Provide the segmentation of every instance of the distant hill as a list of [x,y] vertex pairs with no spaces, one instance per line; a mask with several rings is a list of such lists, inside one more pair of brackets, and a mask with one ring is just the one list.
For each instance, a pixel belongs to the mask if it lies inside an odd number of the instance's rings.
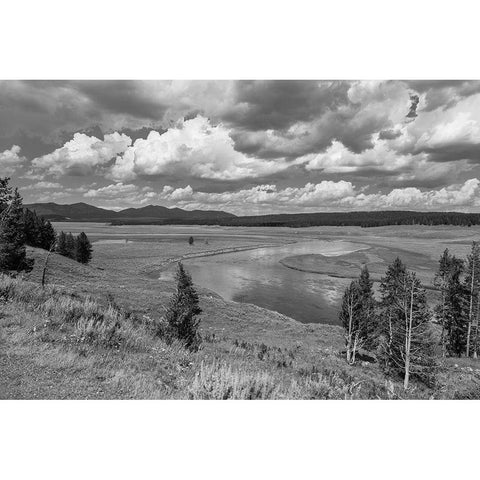
[[169,221],[198,221],[202,220],[213,221],[224,218],[235,218],[233,214],[221,211],[207,210],[197,210],[189,211],[178,208],[169,208],[161,206],[151,205],[138,208],[129,208],[118,212],[93,206],[82,202],[68,205],[51,203],[42,203],[26,204],[25,207],[32,211],[36,211],[38,215],[53,221],[93,221],[123,223],[163,223]]
[[49,220],[58,221],[108,221],[116,217],[117,212],[93,206],[82,202],[68,205],[49,202],[51,203],[37,203],[24,205],[27,209],[34,211],[39,215]]
[[226,226],[252,226],[291,227],[296,228],[314,226],[347,226],[376,227],[390,225],[454,225],[463,226],[480,225],[480,213],[446,212],[391,211],[355,211],[353,212],[330,212],[264,215],[258,216],[242,216],[220,220],[219,225]]
[[207,210],[196,210],[192,211],[153,205],[137,208],[128,208],[118,212],[93,206],[85,203],[78,203],[70,205],[61,205],[54,203],[37,203],[24,206],[31,210],[35,210],[37,214],[53,221],[86,221],[109,222],[116,225],[127,224],[155,224],[159,225],[177,224],[236,226],[306,227],[313,226],[350,226],[373,227],[391,225],[456,225],[463,226],[480,225],[480,214],[476,213],[448,212],[385,211],[337,212],[304,213],[296,214],[280,214],[253,216],[237,216],[223,211]]

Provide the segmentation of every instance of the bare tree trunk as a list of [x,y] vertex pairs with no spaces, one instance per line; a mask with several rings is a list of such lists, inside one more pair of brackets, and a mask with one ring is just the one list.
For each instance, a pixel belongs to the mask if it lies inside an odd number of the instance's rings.
[[406,333],[406,339],[405,362],[404,390],[408,389],[409,382],[410,366],[410,361],[411,343],[412,335],[413,313],[414,287],[414,283],[412,279],[411,297],[410,300],[410,309]]
[[442,357],[446,357],[446,352],[445,331],[445,288],[443,284],[442,286],[442,322],[441,339],[442,353]]
[[477,309],[475,319],[475,328],[474,345],[473,358],[477,359],[478,339],[478,324],[479,320],[480,302],[480,295],[477,295]]
[[353,299],[351,296],[349,299],[349,325],[347,341],[347,350],[346,354],[348,363],[351,363],[351,354],[352,340],[353,318]]
[[351,363],[352,365],[355,363],[356,353],[358,346],[358,342],[359,332],[357,331],[355,335],[355,339],[353,345],[353,354]]
[[469,313],[468,322],[467,339],[466,350],[466,354],[467,358],[469,357],[470,349],[471,327],[472,323],[473,309],[473,300],[475,273],[475,258],[472,251],[472,270],[471,275],[470,298]]
[[49,258],[55,247],[56,243],[56,241],[54,241],[51,245],[46,257],[45,260],[42,273],[42,278],[41,282],[42,288],[45,286],[46,276],[48,265]]
[[467,359],[470,355],[469,354],[470,346],[471,328],[471,322],[470,319],[468,323],[467,336],[466,353],[466,354]]

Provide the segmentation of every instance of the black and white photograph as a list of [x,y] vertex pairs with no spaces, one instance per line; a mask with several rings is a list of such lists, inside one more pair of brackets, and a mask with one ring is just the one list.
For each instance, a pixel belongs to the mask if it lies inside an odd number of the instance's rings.
[[[71,478],[150,478],[146,469],[163,456],[173,469],[152,468],[170,478],[259,478],[408,478],[415,472],[423,478],[473,474],[471,462],[454,467],[455,448],[472,461],[480,385],[480,71],[475,69],[473,11],[419,8],[429,19],[417,16],[413,2],[373,15],[373,4],[318,7],[303,2],[230,4],[217,2],[161,6],[142,0],[108,7],[93,3],[73,8],[31,6],[17,42],[12,21],[23,17],[21,6],[13,6],[5,36],[0,74],[0,415],[10,424],[4,439],[14,451],[27,431],[34,465],[62,457],[71,466],[90,449],[96,453]],[[419,445],[428,433],[439,462],[429,471]],[[382,451],[399,439],[404,474]],[[296,441],[305,460],[288,462],[290,443]],[[12,478],[32,478],[21,462],[15,459]],[[307,471],[321,453],[332,466]],[[136,447],[145,459],[120,465]],[[73,446],[67,455],[53,453],[55,443]],[[214,456],[221,457],[228,467],[216,470]],[[441,458],[452,441],[452,458]],[[441,34],[450,23],[457,29]],[[462,54],[469,69],[459,64]]]
[[480,301],[480,81],[400,80],[86,81],[4,81],[0,84],[2,221],[0,252],[3,347],[0,389],[2,398],[109,399],[480,399],[479,329]]

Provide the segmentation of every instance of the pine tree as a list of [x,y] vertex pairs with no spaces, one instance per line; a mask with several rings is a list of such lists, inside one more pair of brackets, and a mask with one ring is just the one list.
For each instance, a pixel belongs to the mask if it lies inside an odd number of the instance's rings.
[[434,279],[434,285],[440,290],[441,296],[440,304],[435,307],[435,316],[441,326],[441,335],[440,342],[442,346],[442,352],[443,356],[447,353],[456,355],[458,351],[462,352],[464,348],[465,312],[463,297],[464,297],[463,288],[460,279],[461,274],[463,273],[464,265],[463,261],[450,254],[446,248],[439,260],[439,267]]
[[56,234],[51,222],[47,220],[40,216],[39,226],[40,240],[40,247],[46,250],[50,250],[55,242],[56,238]]
[[379,359],[384,363],[383,367],[388,371],[388,359],[391,354],[392,343],[393,339],[393,322],[400,314],[396,301],[401,289],[406,274],[406,270],[405,266],[397,256],[392,264],[387,267],[385,277],[382,277],[380,287],[381,299],[379,307],[379,317],[377,333],[378,355]]
[[468,305],[466,301],[466,294],[465,289],[460,277],[463,271],[463,262],[458,262],[452,265],[452,270],[449,277],[447,287],[445,294],[445,312],[444,310],[445,320],[446,350],[449,355],[461,356],[465,352],[467,339]]
[[35,247],[38,245],[37,230],[37,226],[35,216],[33,212],[25,208],[24,213],[24,228],[26,243],[31,246]]
[[72,234],[73,233],[68,233],[66,236],[65,251],[66,249],[66,256],[73,259],[76,259],[76,254],[75,252],[76,248],[75,239]]
[[[480,288],[480,245],[476,242],[472,242],[471,252],[468,256],[465,272],[464,286],[467,297],[468,309],[467,325],[466,348],[466,356],[470,357],[470,351],[472,332],[472,327],[474,330],[474,338],[476,339],[478,332],[478,308]],[[474,349],[476,357],[476,340]]]
[[0,271],[6,271],[27,272],[32,270],[34,260],[26,258],[25,236],[23,220],[23,210],[22,199],[17,189],[12,193],[8,178],[0,180],[0,204],[1,208],[0,227]]
[[363,340],[363,345],[365,349],[370,350],[376,346],[376,337],[377,323],[375,307],[376,305],[373,292],[373,283],[370,278],[368,267],[364,264],[359,277],[358,284],[360,300],[360,309],[359,313],[360,317],[359,321],[360,335]]
[[382,296],[383,312],[388,315],[388,337],[384,336],[379,353],[382,360],[381,365],[388,374],[403,377],[405,390],[409,387],[410,378],[414,377],[431,386],[434,382],[436,369],[435,352],[435,347],[430,324],[430,314],[427,306],[425,290],[414,273],[408,273],[400,260],[396,259],[392,265],[388,267],[386,275],[382,280],[381,288]]
[[56,247],[56,252],[64,256],[68,256],[67,241],[67,237],[65,233],[62,230],[58,236]]
[[92,257],[92,252],[93,250],[90,242],[87,236],[83,231],[78,236],[75,241],[75,258],[79,263],[88,264]]
[[199,300],[190,275],[185,270],[181,262],[179,263],[176,275],[177,284],[177,288],[175,293],[170,300],[167,310],[165,318],[168,325],[169,332],[172,337],[177,338],[184,342],[187,348],[194,350],[198,348],[200,340],[198,331],[200,320],[198,317],[202,311],[199,305]]
[[49,221],[37,215],[35,211],[31,211],[27,209],[24,209],[24,228],[26,239],[26,243],[31,246],[48,250],[50,250],[52,244],[55,240],[56,236],[55,231]]

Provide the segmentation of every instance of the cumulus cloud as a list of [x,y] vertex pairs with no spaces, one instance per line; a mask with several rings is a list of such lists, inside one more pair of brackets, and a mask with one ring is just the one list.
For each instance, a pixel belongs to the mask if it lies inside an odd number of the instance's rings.
[[380,209],[384,208],[401,209],[432,210],[443,210],[467,209],[480,206],[479,190],[480,181],[476,178],[465,181],[462,185],[453,185],[438,190],[422,191],[417,188],[413,188],[393,189],[389,194],[369,194],[371,195],[360,194],[353,199],[348,199],[348,203],[354,207]]
[[266,175],[285,169],[288,165],[280,161],[275,162],[247,156],[235,150],[229,129],[220,124],[214,127],[207,118],[199,115],[195,117],[169,129],[164,134],[152,130],[146,139],[139,139],[121,155],[118,155],[110,173],[111,178],[124,181],[142,177],[165,175],[190,176],[197,178],[226,181]]
[[[475,190],[473,183],[466,186],[467,193],[461,194],[466,181],[480,176],[480,81],[405,81],[396,81],[12,81],[0,82],[0,153],[0,173],[16,176],[31,197],[37,199],[41,190],[50,191],[60,198],[59,185],[73,202],[89,191],[85,198],[111,205],[116,203],[166,202],[193,205],[223,198],[240,213],[244,194],[243,213],[248,213],[251,204],[262,213],[275,210],[331,208],[394,208],[398,205],[449,208],[441,199],[456,205],[459,197]],[[78,187],[79,179],[73,176],[82,176],[81,182],[89,186],[95,181],[100,186]],[[336,191],[344,192],[339,200],[329,198]]]
[[3,175],[10,175],[14,173],[24,162],[26,160],[25,157],[19,155],[21,150],[21,146],[14,145],[10,148],[0,153],[0,169]]
[[309,183],[302,187],[288,187],[281,190],[274,185],[262,185],[233,192],[214,193],[196,192],[190,186],[176,189],[166,186],[157,198],[167,202],[174,202],[184,208],[219,208],[238,214],[260,214],[290,211],[312,211],[359,210],[390,209],[397,210],[405,209],[427,210],[437,210],[456,209],[467,210],[480,206],[480,182],[476,177],[461,184],[434,190],[422,190],[412,187],[394,189],[387,194],[377,193],[367,194],[356,188],[351,182],[341,181],[323,181],[317,184]]
[[127,135],[116,133],[105,135],[103,140],[77,132],[72,139],[63,146],[50,153],[34,159],[32,163],[34,168],[56,176],[67,175],[88,175],[94,173],[98,167],[102,167],[117,155],[124,152],[131,144],[131,140]]
[[422,95],[423,99],[423,110],[427,112],[432,111],[439,108],[444,109],[450,108],[454,106],[463,99],[476,94],[480,92],[480,81],[474,80],[420,80],[407,82],[408,86]]

